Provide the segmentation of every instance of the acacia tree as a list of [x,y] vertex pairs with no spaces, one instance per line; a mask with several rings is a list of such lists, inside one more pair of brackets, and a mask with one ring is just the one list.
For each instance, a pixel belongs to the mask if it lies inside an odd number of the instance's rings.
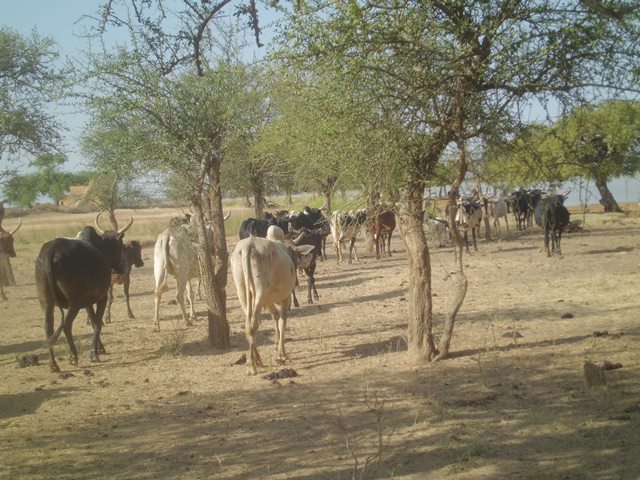
[[[422,225],[424,190],[450,143],[461,145],[469,139],[484,134],[486,129],[506,120],[518,124],[518,112],[538,99],[544,106],[551,97],[566,102],[594,92],[594,87],[637,88],[640,46],[633,40],[638,34],[638,11],[630,13],[624,25],[593,12],[588,5],[569,5],[549,0],[526,2],[510,1],[432,0],[424,2],[405,1],[400,3],[310,2],[294,14],[287,38],[287,48],[294,53],[292,57],[301,69],[320,69],[324,75],[330,74],[353,91],[345,101],[352,100],[351,108],[374,103],[380,116],[379,125],[390,134],[402,130],[397,140],[403,147],[404,209],[400,216],[401,233],[407,247],[410,284],[408,341],[410,353],[424,359],[444,358],[447,352],[437,349],[433,331],[430,255]],[[363,117],[370,109],[362,109]]]
[[5,166],[0,173],[0,186],[6,183],[16,172],[17,168],[9,168],[9,165],[17,163],[25,156],[34,156],[57,151],[60,145],[62,126],[54,116],[47,112],[46,106],[61,96],[65,87],[66,72],[57,66],[58,52],[52,39],[40,37],[35,31],[27,38],[5,27],[0,27],[0,159]]
[[[98,95],[88,94],[91,107],[99,111],[108,111],[138,134],[139,147],[145,159],[193,180],[190,202],[197,221],[198,239],[196,249],[200,264],[209,321],[209,341],[214,347],[225,348],[229,346],[229,327],[226,317],[225,287],[227,280],[228,254],[226,244],[220,184],[220,169],[224,153],[224,142],[236,115],[236,99],[245,82],[243,68],[227,59],[214,56],[216,37],[215,21],[232,1],[202,2],[185,1],[168,10],[161,0],[111,0],[105,3],[98,29],[103,35],[111,29],[125,28],[129,35],[129,44],[119,46],[114,52],[89,57],[88,76]],[[213,249],[209,247],[205,226],[203,195],[206,187],[212,202]],[[257,34],[259,33],[255,3],[235,5],[249,16]],[[215,253],[213,258],[208,254],[212,249]]]

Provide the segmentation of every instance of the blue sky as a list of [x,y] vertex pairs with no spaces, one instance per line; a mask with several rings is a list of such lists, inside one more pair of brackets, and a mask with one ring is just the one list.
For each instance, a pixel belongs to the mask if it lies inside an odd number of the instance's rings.
[[[29,35],[35,28],[40,36],[52,38],[58,45],[63,57],[78,58],[86,43],[80,36],[89,26],[96,23],[90,17],[99,18],[99,13],[106,0],[0,0],[0,25],[10,28],[23,35]],[[65,151],[69,160],[64,169],[69,170],[81,169],[83,160],[79,152],[78,144],[80,135],[87,119],[85,115],[57,106],[54,111],[61,122],[67,126],[68,130],[65,135]],[[265,48],[258,50],[255,46],[255,42],[251,43],[252,39],[248,37],[250,44],[247,54],[247,60],[265,55]],[[263,42],[268,38],[268,28],[266,24],[273,16],[269,12],[261,18],[264,37]]]

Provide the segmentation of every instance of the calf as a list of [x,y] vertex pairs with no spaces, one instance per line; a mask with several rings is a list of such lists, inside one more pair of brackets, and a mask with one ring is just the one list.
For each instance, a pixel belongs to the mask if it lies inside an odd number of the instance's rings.
[[352,264],[352,251],[357,261],[359,261],[355,246],[355,242],[366,222],[367,215],[365,210],[359,210],[345,214],[338,211],[333,214],[330,221],[330,226],[338,259],[338,265],[344,261],[343,256],[344,243],[345,239],[349,240],[349,259],[347,263]]
[[[534,209],[534,215],[536,223],[544,229],[544,242],[548,257],[555,253],[562,256],[560,243],[563,230],[570,224],[570,213],[563,203],[566,197],[558,194],[542,197],[538,199]],[[551,250],[549,247],[549,238],[551,235]]]
[[313,305],[312,292],[315,299],[319,301],[319,297],[315,283],[315,272],[317,264],[317,259],[321,250],[323,235],[321,229],[310,230],[303,228],[300,232],[296,232],[296,237],[284,242],[288,245],[290,241],[293,246],[298,246],[307,245],[313,248],[308,254],[303,254],[298,252],[296,258],[297,268],[305,273],[308,279],[308,303]]
[[[4,287],[5,274],[7,277],[9,285],[11,285],[13,281],[13,276],[11,273],[10,266],[8,258],[15,258],[16,254],[14,246],[14,239],[13,235],[18,231],[22,224],[22,220],[13,231],[5,231],[0,229],[0,300],[5,301],[7,300],[3,287]],[[2,270],[4,269],[8,269],[3,274]]]
[[444,247],[449,240],[448,229],[448,221],[441,217],[436,217],[431,220],[431,224],[438,240],[438,244],[439,248]]
[[396,226],[396,221],[394,213],[390,211],[385,211],[369,216],[367,221],[369,233],[371,234],[375,247],[376,255],[376,259],[380,259],[381,251],[384,255],[385,249],[385,238],[386,240],[386,251],[388,256],[391,257],[391,247],[390,249],[391,236]]
[[[52,371],[59,371],[52,347],[63,330],[72,356],[71,363],[77,366],[78,356],[72,333],[72,324],[80,309],[85,308],[89,316],[94,332],[91,354],[92,361],[99,361],[98,354],[105,352],[100,337],[102,321],[112,280],[112,271],[118,274],[123,274],[122,259],[122,233],[101,238],[92,227],[85,227],[79,239],[58,238],[44,244],[35,262],[35,274],[38,297],[45,316],[45,331],[49,348],[50,367]],[[54,308],[57,304],[62,314],[61,326],[53,332]],[[68,309],[66,316],[63,309]]]
[[[296,282],[295,265],[283,242],[267,238],[249,237],[238,242],[230,258],[231,268],[238,297],[245,316],[245,333],[249,346],[247,358],[248,374],[257,374],[257,366],[263,366],[257,347],[255,337],[259,324],[259,318],[263,308],[268,308],[276,324],[276,344],[278,361],[283,362],[287,359],[284,343],[287,317],[291,302],[291,295]],[[272,238],[284,238],[282,231],[269,235]]]
[[463,200],[459,206],[455,220],[457,225],[462,229],[467,253],[469,253],[468,230],[471,229],[473,241],[474,249],[477,252],[476,233],[477,230],[479,236],[480,225],[482,220],[482,209],[479,203]]
[[[129,293],[130,281],[130,273],[133,266],[140,268],[144,266],[141,254],[141,244],[137,241],[133,240],[124,245],[122,255],[123,273],[120,279],[123,286],[127,309],[128,317],[130,320],[135,318],[130,306],[130,297]],[[107,306],[105,314],[105,323],[111,323],[111,307],[113,300],[113,282],[111,288],[109,289]]]
[[490,200],[488,206],[490,216],[493,216],[494,220],[493,225],[498,230],[498,234],[501,234],[500,227],[500,218],[504,218],[505,226],[506,224],[507,231],[509,231],[508,219],[508,215],[509,211],[508,206],[505,200],[501,198],[494,200]]

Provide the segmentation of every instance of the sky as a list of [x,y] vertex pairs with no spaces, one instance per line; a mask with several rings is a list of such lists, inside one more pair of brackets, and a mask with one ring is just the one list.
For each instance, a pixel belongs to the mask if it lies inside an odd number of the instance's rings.
[[[29,35],[34,27],[41,36],[51,37],[59,46],[63,56],[78,57],[84,45],[83,40],[78,36],[91,21],[87,16],[96,16],[105,0],[0,0],[0,24],[11,28],[24,35]],[[83,130],[87,118],[84,114],[59,108],[55,110],[61,121],[69,128],[65,135],[65,149],[69,160],[64,169],[69,170],[83,169],[83,159],[79,151],[79,138]],[[617,200],[623,202],[640,202],[640,180],[631,178],[613,180],[609,185]],[[579,188],[576,184],[572,184],[572,194],[567,203],[571,205],[580,203],[580,197],[589,196],[589,203],[597,202],[597,193],[591,184],[587,191]],[[265,49],[256,49],[255,43],[251,43],[251,50],[247,52],[247,58],[259,57],[265,54]],[[270,18],[268,14],[260,19],[265,34],[263,41],[268,40],[269,36],[268,22]]]
[[[51,37],[57,44],[63,57],[78,58],[86,44],[80,36],[85,29],[95,23],[90,17],[99,18],[99,13],[106,0],[0,0],[0,25],[10,28],[27,37],[35,29],[41,37]],[[65,152],[69,160],[64,168],[70,171],[83,169],[83,159],[79,150],[79,140],[88,117],[81,113],[60,107],[54,107],[54,111],[60,120],[68,129],[64,134]],[[249,60],[266,54],[265,48],[259,49],[255,46],[255,42],[250,43],[250,47],[246,54]],[[263,40],[269,36],[267,21],[271,20],[268,13],[261,20],[264,35]]]

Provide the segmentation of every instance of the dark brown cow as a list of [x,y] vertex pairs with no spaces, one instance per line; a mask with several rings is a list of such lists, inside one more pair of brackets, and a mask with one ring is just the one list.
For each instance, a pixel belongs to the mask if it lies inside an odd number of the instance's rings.
[[[36,284],[39,300],[45,315],[45,331],[48,342],[51,370],[55,372],[60,371],[53,352],[53,346],[63,330],[70,349],[72,364],[77,365],[78,353],[73,339],[72,328],[73,322],[80,309],[85,308],[90,318],[94,332],[91,354],[92,361],[99,361],[98,354],[105,352],[100,338],[102,319],[107,301],[108,291],[112,282],[112,272],[122,275],[122,238],[123,232],[113,236],[102,237],[98,235],[93,227],[87,226],[82,231],[79,239],[58,238],[43,244],[36,260]],[[54,332],[54,309],[56,305],[60,308],[62,319],[60,327]],[[63,308],[68,310],[65,317]]]
[[[123,268],[123,273],[120,278],[122,282],[125,296],[128,316],[129,320],[135,318],[130,306],[130,297],[129,293],[130,281],[130,273],[133,266],[140,268],[144,266],[144,262],[141,255],[141,246],[140,241],[129,241],[124,247],[122,256]],[[105,323],[111,323],[111,307],[113,300],[113,282],[111,288],[109,289],[107,306],[105,314]]]
[[382,211],[381,213],[370,215],[367,221],[368,226],[368,230],[372,237],[375,246],[376,256],[378,260],[381,256],[381,251],[383,255],[386,249],[386,254],[391,258],[391,247],[390,249],[391,236],[396,226],[395,214],[390,211]]
[[[13,231],[0,231],[0,255],[4,255],[10,258],[16,257],[16,253],[14,247],[14,240],[13,235],[18,231],[22,224],[21,220],[19,224]],[[7,299],[3,289],[3,284],[2,279],[0,273],[0,300],[6,301]],[[1,264],[0,268],[2,268]]]
[[319,301],[319,296],[315,284],[315,272],[317,264],[317,258],[319,258],[322,250],[322,244],[324,237],[322,229],[318,229],[310,230],[306,228],[302,228],[299,232],[294,232],[292,238],[285,241],[285,245],[289,245],[289,241],[294,246],[300,246],[305,245],[312,246],[313,250],[309,253],[304,255],[299,253],[297,255],[295,264],[298,269],[304,271],[308,279],[308,303],[313,304],[312,292],[315,299]]

